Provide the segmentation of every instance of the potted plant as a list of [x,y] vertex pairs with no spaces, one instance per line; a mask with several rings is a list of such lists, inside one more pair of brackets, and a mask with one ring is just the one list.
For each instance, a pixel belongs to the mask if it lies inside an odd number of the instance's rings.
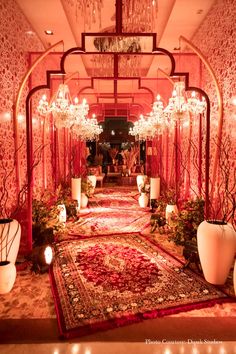
[[218,285],[221,285],[225,283],[234,259],[236,251],[236,235],[235,228],[236,196],[235,192],[236,186],[236,173],[235,168],[232,168],[231,161],[232,144],[229,136],[226,136],[222,142],[220,148],[220,155],[218,171],[218,183],[211,196],[211,200],[209,200],[208,210],[206,210],[207,218],[198,226],[197,237],[199,256],[205,279],[210,283]]
[[199,260],[197,246],[197,229],[200,224],[204,219],[204,200],[201,198],[195,198],[197,199],[187,201],[184,203],[180,211],[172,219],[171,226],[169,230],[169,239],[173,241],[175,244],[183,247],[183,255],[187,261],[186,266],[191,263],[194,262],[199,271],[200,269],[199,264]]
[[[77,201],[72,199],[71,192],[71,188],[69,184],[67,183],[61,183],[56,190],[54,196],[54,204],[56,205],[59,212],[58,219],[59,217],[59,222],[65,222],[65,215],[66,213],[66,218],[70,220],[71,219],[76,220],[78,217],[77,213],[77,209],[78,205],[77,206]],[[60,210],[62,205],[63,207],[63,215],[64,220],[60,219]]]
[[128,176],[132,175],[131,174],[131,171],[136,162],[139,152],[139,148],[134,146],[127,150],[123,150],[121,154],[123,158],[124,163],[128,172]]
[[167,231],[164,228],[165,224],[166,226],[165,209],[166,205],[163,199],[163,198],[160,197],[158,200],[152,199],[154,200],[151,200],[152,211],[153,213],[151,216],[150,225],[151,223],[151,233],[155,232],[156,228],[160,234]]

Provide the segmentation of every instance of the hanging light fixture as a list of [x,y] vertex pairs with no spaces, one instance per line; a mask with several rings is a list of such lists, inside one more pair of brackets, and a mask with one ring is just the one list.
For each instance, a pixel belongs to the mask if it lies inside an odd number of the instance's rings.
[[68,85],[64,84],[60,84],[55,98],[51,104],[48,103],[46,95],[43,95],[38,105],[37,110],[40,114],[44,116],[50,113],[53,115],[56,128],[71,128],[72,125],[79,122],[83,120],[83,118],[88,114],[89,108],[85,98],[80,105],[77,96],[74,100],[74,104],[70,94]]
[[49,108],[49,109],[53,116],[54,117],[55,125],[58,128],[70,128],[72,124],[72,120],[73,106],[72,101],[69,90],[68,85],[64,84],[60,84],[57,92],[55,100],[54,100]]
[[86,118],[84,115],[80,121],[78,120],[73,124],[72,129],[76,136],[83,141],[91,141],[96,140],[103,130],[101,126],[99,125],[97,120],[95,114],[93,114],[92,118]]
[[188,104],[187,102],[188,110],[188,111],[192,113],[193,114],[203,114],[206,109],[206,101],[204,96],[203,95],[202,100],[199,100],[196,95],[196,93],[194,90],[191,95],[191,98],[188,98]]
[[184,90],[185,87],[184,82],[179,81],[174,84],[174,89],[172,93],[172,97],[169,100],[169,102],[166,108],[164,109],[164,113],[170,116],[171,116],[172,119],[176,120],[182,118],[182,119],[186,117],[186,114],[188,110],[188,106],[184,96],[183,94]]
[[179,81],[175,83],[173,92],[168,104],[165,109],[161,100],[160,95],[157,95],[156,101],[153,103],[152,110],[145,118],[142,114],[139,120],[135,122],[133,128],[130,128],[129,134],[136,137],[137,140],[150,140],[159,134],[161,134],[166,127],[171,127],[177,120],[181,121],[185,119],[189,113],[194,114],[202,114],[206,109],[206,102],[204,97],[200,101],[196,96],[196,94],[193,90],[191,98],[186,99],[184,95],[185,93],[185,87],[184,82]]
[[172,93],[172,97],[169,100],[169,102],[167,106],[164,110],[165,115],[166,114],[175,121],[176,120],[180,119],[185,119],[187,114],[187,113],[198,114],[202,114],[206,109],[206,102],[204,96],[201,101],[197,98],[196,93],[194,90],[192,93],[191,98],[186,99],[185,96],[185,85],[183,81],[179,81],[174,84],[174,89]]

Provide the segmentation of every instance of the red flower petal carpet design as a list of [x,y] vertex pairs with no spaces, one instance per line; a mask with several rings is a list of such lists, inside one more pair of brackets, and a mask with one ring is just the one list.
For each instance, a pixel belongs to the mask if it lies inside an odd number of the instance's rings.
[[182,268],[182,263],[140,235],[134,234],[123,234],[65,241],[57,244],[54,264],[50,274],[57,313],[60,332],[63,337],[68,338],[85,335],[100,330],[104,330],[140,321],[144,319],[154,318],[183,311],[212,306],[216,303],[230,300],[227,295],[208,283],[201,277],[190,270]]

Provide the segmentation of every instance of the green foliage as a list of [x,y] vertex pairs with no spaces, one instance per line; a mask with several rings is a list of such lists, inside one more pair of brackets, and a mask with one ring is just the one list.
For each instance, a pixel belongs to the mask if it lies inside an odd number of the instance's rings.
[[33,241],[35,246],[42,245],[48,243],[52,243],[54,238],[54,233],[62,231],[64,226],[59,221],[59,210],[58,205],[63,204],[66,206],[67,219],[77,219],[77,201],[72,200],[70,187],[66,185],[59,185],[54,194],[48,191],[43,194],[40,200],[34,199],[32,209],[33,231]]
[[188,246],[189,242],[196,243],[197,229],[199,225],[204,219],[204,201],[200,197],[195,200],[191,200],[185,203],[182,209],[178,214],[173,220],[173,225],[171,228],[170,239],[174,241],[177,245]]
[[151,233],[155,232],[156,228],[160,234],[165,233],[166,233],[165,225],[166,225],[165,211],[166,205],[165,200],[164,202],[163,198],[161,198],[157,200],[151,200],[151,202],[152,210],[156,212],[151,216],[150,225],[151,223]]
[[166,203],[167,204],[171,205],[175,205],[176,203],[176,193],[174,188],[168,188],[170,189],[166,189],[164,193],[163,198]]

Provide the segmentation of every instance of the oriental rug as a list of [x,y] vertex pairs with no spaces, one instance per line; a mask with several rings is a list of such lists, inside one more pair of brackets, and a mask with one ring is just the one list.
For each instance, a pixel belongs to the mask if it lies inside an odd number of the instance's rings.
[[68,234],[64,237],[77,236],[81,236],[88,237],[100,235],[109,235],[123,233],[131,233],[140,232],[150,224],[150,213],[142,211],[136,210],[115,210],[111,208],[107,208],[101,212],[98,207],[98,211],[91,213],[84,218],[81,218],[80,222],[70,228]]
[[217,303],[232,301],[227,295],[207,282],[189,269],[181,269],[183,264],[139,234],[125,234],[108,237],[97,237],[80,240],[65,241],[57,244],[55,249],[56,255],[50,274],[60,333],[63,338],[72,338],[137,322],[144,320],[196,309],[212,306]]
[[137,199],[136,200],[134,196],[116,195],[112,194],[110,195],[96,195],[89,203],[90,208],[99,207],[103,208],[122,209],[135,210],[140,209]]

